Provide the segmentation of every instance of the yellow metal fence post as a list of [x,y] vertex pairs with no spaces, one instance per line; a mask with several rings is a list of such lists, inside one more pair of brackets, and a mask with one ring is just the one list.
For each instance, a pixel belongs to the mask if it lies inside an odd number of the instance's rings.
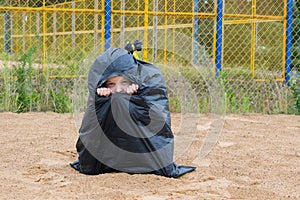
[[43,0],[43,54],[42,69],[43,74],[45,71],[46,55],[46,48],[47,50],[46,43],[46,31],[47,27],[46,20],[46,15],[45,4],[45,0]]
[[283,76],[279,78],[281,79],[285,79],[286,75],[285,67],[286,65],[286,38],[287,22],[287,0],[284,0],[284,9],[283,26],[283,40],[282,57],[282,69],[283,71],[281,76]]
[[252,27],[251,44],[251,59],[250,67],[252,74],[253,79],[255,74],[254,72],[255,62],[255,57],[256,41],[256,24],[257,26],[256,19],[256,0],[253,0],[252,3],[252,21],[251,25]]
[[104,30],[105,22],[105,14],[104,10],[105,4],[105,0],[102,0],[101,3],[102,9],[103,11],[101,15],[101,39],[102,43],[101,48],[101,52],[104,52],[105,48],[105,44],[104,40],[105,42],[104,32],[105,28]]
[[42,69],[42,75],[45,79],[46,84],[44,93],[45,97],[44,102],[45,100],[45,104],[44,107],[48,109],[49,97],[49,77],[48,70],[46,64],[46,59],[47,53],[46,55],[47,48],[46,43],[47,25],[46,4],[45,0],[43,0],[42,13],[43,11],[43,52]]
[[[213,35],[213,45],[212,49],[213,47],[212,55],[213,61],[213,65],[216,66],[216,43],[217,45],[216,39],[217,33],[216,28],[214,28]],[[214,13],[212,14],[214,14],[213,21],[214,19],[214,24],[217,24],[217,6],[215,2],[214,4],[214,10],[213,8]]]
[[144,45],[143,59],[147,61],[148,59],[148,48],[147,50],[148,42],[148,14],[149,10],[148,12],[149,6],[149,0],[145,0],[145,7],[144,22],[144,40],[143,47]]
[[[167,28],[168,22],[168,17],[169,16],[165,15],[165,19],[164,22],[165,26],[164,31],[164,56],[163,60],[164,66],[164,75],[166,75],[166,71],[167,59],[167,36],[168,26]],[[168,12],[167,7],[167,1],[165,1],[164,8],[165,6],[165,10],[166,14]]]
[[[175,53],[174,55],[175,49],[175,36],[176,38],[175,32],[175,28],[173,28],[172,31],[172,62],[175,62]],[[173,11],[175,14],[176,10],[176,0],[174,0],[173,7]],[[176,18],[173,14],[173,25],[177,24],[176,23]]]

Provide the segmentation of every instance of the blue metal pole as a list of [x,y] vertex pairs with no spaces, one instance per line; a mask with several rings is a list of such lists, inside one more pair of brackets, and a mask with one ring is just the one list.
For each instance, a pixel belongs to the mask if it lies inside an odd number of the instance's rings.
[[104,46],[105,50],[109,49],[110,48],[111,38],[111,0],[105,0],[104,11],[105,16],[104,17],[105,22],[104,23],[104,36],[105,42]]
[[293,0],[287,0],[287,8],[286,25],[286,62],[285,77],[285,81],[289,86],[290,76],[291,65],[292,47],[292,23],[293,5]]
[[216,27],[216,61],[215,59],[216,67],[216,76],[217,76],[221,75],[219,73],[222,69],[222,46],[223,22],[223,0],[217,0],[217,16],[216,22],[217,20]]
[[4,51],[8,53],[12,52],[11,51],[11,18],[10,13],[5,13],[4,16]]
[[[196,65],[198,64],[199,56],[199,19],[198,17],[194,17],[193,20],[193,64]],[[194,0],[194,7],[193,9],[194,13],[198,13],[199,11],[199,2],[198,0]]]

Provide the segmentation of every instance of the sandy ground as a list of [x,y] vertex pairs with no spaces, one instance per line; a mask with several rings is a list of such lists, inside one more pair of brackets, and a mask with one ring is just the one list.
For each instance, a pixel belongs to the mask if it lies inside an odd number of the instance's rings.
[[[45,113],[27,113],[23,114],[5,113],[0,113],[0,125],[1,129],[0,140],[0,199],[120,199],[153,200],[176,199],[300,199],[300,116],[288,115],[261,115],[255,114],[233,115],[226,115],[223,128],[218,140],[211,152],[204,158],[200,158],[199,153],[205,137],[211,128],[210,124],[212,119],[210,115],[203,115],[194,129],[196,134],[182,155],[175,159],[177,164],[190,165],[196,166],[198,170],[175,179],[152,175],[131,175],[124,173],[115,173],[90,176],[77,173],[68,164],[78,158],[75,149],[75,143],[77,139],[77,131],[73,117],[69,114]],[[177,114],[172,114],[172,122],[176,141],[181,139],[175,135],[180,135],[180,127],[183,123],[188,124],[190,120]]]

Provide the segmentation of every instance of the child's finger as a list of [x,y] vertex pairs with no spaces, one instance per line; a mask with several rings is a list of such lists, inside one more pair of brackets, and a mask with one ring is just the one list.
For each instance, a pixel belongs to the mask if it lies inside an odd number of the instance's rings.
[[126,92],[129,94],[131,94],[136,93],[138,89],[138,85],[137,84],[133,84],[128,87]]
[[130,85],[126,90],[127,95],[128,94],[132,94],[133,92],[132,86]]
[[137,84],[133,84],[134,88],[134,90],[136,93],[139,87]]
[[107,90],[104,90],[104,96],[109,96],[112,92],[112,90],[108,88],[104,88]]
[[101,89],[100,88],[97,88],[97,93],[100,97]]
[[136,84],[132,84],[131,87],[132,93],[136,93],[138,89],[138,85]]
[[111,93],[111,89],[107,88],[98,88],[97,90],[97,94],[100,96],[109,96]]

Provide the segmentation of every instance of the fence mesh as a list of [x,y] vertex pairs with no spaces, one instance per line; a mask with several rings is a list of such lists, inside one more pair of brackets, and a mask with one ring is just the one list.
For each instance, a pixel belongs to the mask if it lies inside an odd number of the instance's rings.
[[[199,111],[210,112],[213,106],[211,86],[216,81],[221,84],[224,92],[222,98],[228,112],[294,113],[299,112],[299,91],[296,87],[299,83],[300,53],[300,5],[299,1],[283,0],[243,0],[239,1],[229,0],[175,0],[169,1],[147,0],[93,0],[46,0],[42,1],[32,0],[0,1],[0,21],[4,24],[0,28],[1,69],[0,83],[1,111],[12,111],[17,112],[51,110],[58,112],[74,112],[74,98],[83,102],[87,94],[85,82],[89,66],[95,57],[105,51],[106,47],[124,47],[126,43],[138,40],[143,42],[143,50],[137,53],[140,59],[156,64],[165,75],[169,91],[171,110],[176,111],[182,110],[180,101],[184,101],[182,90],[188,87],[196,97]],[[289,25],[293,26],[289,37]],[[292,14],[288,9],[292,3]],[[288,79],[294,81],[291,87]],[[290,15],[292,22],[287,19]]]

